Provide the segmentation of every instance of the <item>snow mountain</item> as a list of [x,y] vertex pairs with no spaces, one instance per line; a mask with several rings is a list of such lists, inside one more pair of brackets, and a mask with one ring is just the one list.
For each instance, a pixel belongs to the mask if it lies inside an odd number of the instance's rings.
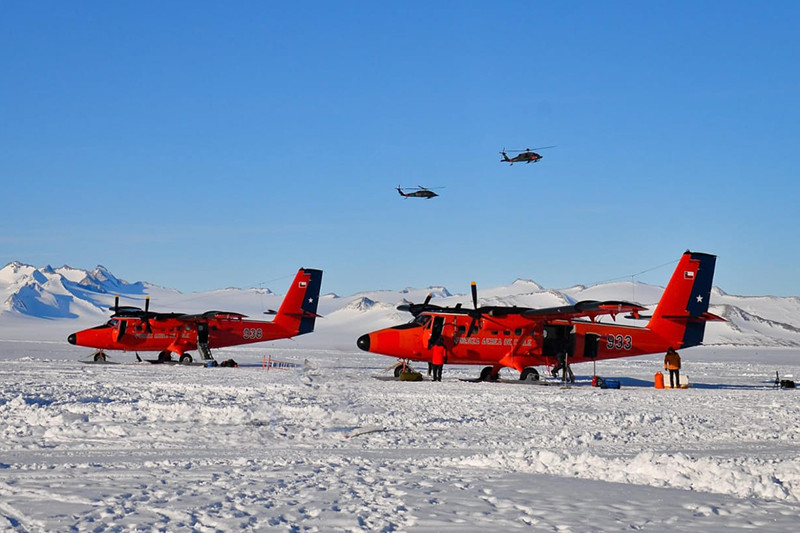
[[117,278],[101,265],[90,272],[65,266],[55,269],[49,265],[39,268],[13,261],[0,270],[0,314],[11,312],[38,318],[61,319],[76,319],[89,314],[102,314],[105,300],[102,295],[113,294],[144,295],[148,288],[147,284],[140,282],[132,284]]
[[[0,270],[0,340],[62,340],[67,333],[102,323],[108,319],[116,295],[120,295],[120,304],[142,307],[146,295],[150,297],[153,311],[197,313],[213,309],[235,311],[257,318],[280,305],[286,287],[240,289],[234,288],[187,294],[141,281],[133,283],[119,279],[101,265],[89,271],[66,266],[54,268],[49,265],[40,268],[13,261]],[[352,349],[356,338],[365,332],[408,321],[412,316],[396,309],[399,304],[422,303],[428,294],[432,294],[432,303],[445,306],[459,304],[471,306],[470,294],[454,294],[444,287],[433,287],[367,291],[344,297],[329,292],[320,298],[319,312],[324,318],[317,321],[316,333],[280,343],[295,343],[307,346]],[[711,295],[711,312],[724,317],[727,321],[707,324],[705,345],[718,345],[791,347],[800,345],[800,297],[731,296],[715,286]],[[547,289],[530,280],[518,279],[508,285],[479,289],[480,304],[537,307],[559,306],[582,300],[630,300],[654,308],[665,288],[636,282],[616,282],[586,286],[578,285],[563,289]],[[616,316],[619,323],[642,326],[644,322]],[[287,275],[285,284],[289,284],[291,276]]]

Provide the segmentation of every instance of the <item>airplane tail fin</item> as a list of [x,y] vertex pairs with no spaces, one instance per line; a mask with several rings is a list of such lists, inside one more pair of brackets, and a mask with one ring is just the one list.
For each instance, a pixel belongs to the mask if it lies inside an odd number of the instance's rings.
[[318,316],[317,311],[319,296],[321,287],[322,271],[314,269],[301,268],[295,277],[273,321],[288,331],[294,336],[312,332],[314,328],[315,320]]
[[708,312],[710,295],[712,287],[716,256],[687,250],[681,258],[647,326],[677,348],[684,348],[699,345],[703,340],[706,321],[725,320]]

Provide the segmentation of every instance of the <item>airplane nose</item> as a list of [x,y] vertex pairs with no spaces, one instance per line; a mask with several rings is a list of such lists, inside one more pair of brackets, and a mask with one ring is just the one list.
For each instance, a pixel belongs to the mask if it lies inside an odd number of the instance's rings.
[[357,342],[357,346],[362,350],[365,351],[369,351],[370,345],[370,338],[369,334],[365,334],[358,338]]
[[74,334],[72,334],[68,336],[68,343],[75,345],[76,343],[76,335]]

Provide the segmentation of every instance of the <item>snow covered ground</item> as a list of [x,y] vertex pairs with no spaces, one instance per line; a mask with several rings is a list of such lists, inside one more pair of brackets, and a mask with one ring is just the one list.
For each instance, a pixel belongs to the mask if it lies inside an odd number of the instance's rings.
[[[800,391],[772,389],[775,370],[800,378],[800,354],[797,349],[703,347],[683,351],[684,370],[693,386],[686,390],[655,390],[652,375],[662,367],[660,355],[601,362],[597,374],[622,380],[621,390],[603,390],[589,386],[591,364],[575,365],[576,386],[467,382],[480,371],[475,367],[445,367],[444,382],[398,382],[388,379],[391,359],[356,351],[267,344],[216,351],[217,359],[235,358],[240,368],[214,368],[149,365],[89,365],[78,362],[87,352],[62,342],[0,341],[0,531],[229,531],[487,531],[534,530],[557,531],[727,531],[733,528],[796,532],[800,510],[800,434],[797,424]],[[299,370],[261,370],[261,359],[268,354],[277,359],[309,363]]]

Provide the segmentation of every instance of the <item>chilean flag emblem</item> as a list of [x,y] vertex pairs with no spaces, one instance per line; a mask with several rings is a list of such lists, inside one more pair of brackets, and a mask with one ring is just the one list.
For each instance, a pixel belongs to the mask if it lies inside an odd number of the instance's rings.
[[692,271],[684,271],[684,279],[691,280],[693,280],[695,277],[695,273]]

